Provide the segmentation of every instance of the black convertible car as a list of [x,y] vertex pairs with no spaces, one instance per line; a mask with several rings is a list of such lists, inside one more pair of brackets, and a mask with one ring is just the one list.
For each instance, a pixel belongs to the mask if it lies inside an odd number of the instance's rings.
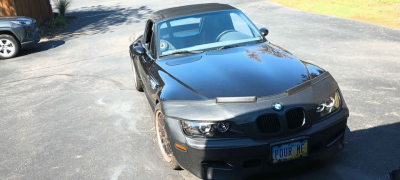
[[168,166],[174,169],[184,168],[201,178],[241,178],[257,173],[285,170],[289,167],[301,164],[310,160],[326,160],[344,147],[344,136],[349,112],[337,83],[329,72],[317,66],[298,59],[287,51],[267,41],[268,30],[264,28],[258,29],[240,10],[225,4],[199,4],[166,9],[153,13],[147,22],[144,33],[130,47],[130,52],[136,90],[144,92],[153,110],[158,144],[164,160]]

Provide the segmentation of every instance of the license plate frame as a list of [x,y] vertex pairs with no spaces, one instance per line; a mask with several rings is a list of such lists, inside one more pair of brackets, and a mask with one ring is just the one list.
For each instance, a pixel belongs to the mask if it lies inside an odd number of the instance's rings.
[[[293,139],[284,141],[277,142],[270,145],[270,154],[269,156],[271,165],[272,164],[278,164],[292,161],[305,157],[309,156],[308,151],[309,139],[307,138],[302,137],[302,138]],[[293,152],[293,145],[296,145],[298,145],[296,144],[303,144],[302,150],[301,148],[301,153],[296,155],[297,156],[292,156],[287,158],[281,159],[277,159],[273,157],[275,156],[276,158],[276,153],[275,155],[277,149],[279,150],[286,146],[288,149],[288,147],[292,147],[292,150],[291,155]],[[296,146],[296,150],[297,148],[297,146]]]

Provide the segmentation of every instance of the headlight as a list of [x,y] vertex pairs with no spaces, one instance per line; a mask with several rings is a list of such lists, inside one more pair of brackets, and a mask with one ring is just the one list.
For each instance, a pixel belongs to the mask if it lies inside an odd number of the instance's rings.
[[12,23],[21,25],[30,26],[32,22],[32,20],[31,19],[23,18],[19,18],[15,20],[10,22],[12,22]]
[[184,133],[188,135],[188,136],[199,137],[214,137],[233,138],[243,136],[243,134],[234,123],[226,121],[216,122],[207,122],[187,121],[181,121],[182,126]]
[[326,98],[327,99],[323,101],[318,104],[316,108],[316,112],[319,117],[320,118],[321,118],[331,113],[336,111],[341,105],[341,101],[339,91],[337,90],[334,94]]

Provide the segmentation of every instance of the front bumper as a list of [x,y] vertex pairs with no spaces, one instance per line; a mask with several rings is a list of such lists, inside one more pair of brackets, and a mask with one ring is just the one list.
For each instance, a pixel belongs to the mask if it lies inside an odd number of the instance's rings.
[[[165,119],[173,152],[177,160],[182,167],[197,176],[204,179],[241,179],[255,174],[272,172],[283,171],[312,160],[325,160],[330,158],[337,152],[344,147],[345,133],[349,111],[345,105],[339,112],[318,123],[314,124],[309,128],[302,131],[286,135],[279,136],[272,139],[264,140],[243,139],[215,140],[193,139],[186,137],[182,131],[175,127],[180,127],[179,120],[166,117]],[[298,138],[307,138],[309,148],[307,157],[293,161],[272,165],[270,159],[271,155],[270,148],[271,143],[294,139]],[[174,147],[175,143],[184,146],[187,150],[186,152]]]
[[41,38],[38,27],[34,32],[30,33],[26,33],[26,37],[24,42],[21,43],[21,45],[23,49],[33,47],[40,41]]
[[16,37],[17,37],[21,44],[21,48],[23,49],[32,47],[36,45],[40,40],[41,38],[39,30],[36,25],[36,24],[35,20],[32,25],[28,26],[26,26],[15,24],[12,25],[10,30],[11,30]]

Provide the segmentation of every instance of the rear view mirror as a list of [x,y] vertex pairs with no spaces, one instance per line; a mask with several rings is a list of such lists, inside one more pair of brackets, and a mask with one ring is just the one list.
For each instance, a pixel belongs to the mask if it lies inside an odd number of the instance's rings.
[[133,49],[133,53],[137,55],[141,55],[145,54],[145,49],[141,46],[135,46]]
[[260,30],[260,32],[263,36],[267,36],[269,32],[268,29],[263,27],[264,28],[260,28],[259,32]]

